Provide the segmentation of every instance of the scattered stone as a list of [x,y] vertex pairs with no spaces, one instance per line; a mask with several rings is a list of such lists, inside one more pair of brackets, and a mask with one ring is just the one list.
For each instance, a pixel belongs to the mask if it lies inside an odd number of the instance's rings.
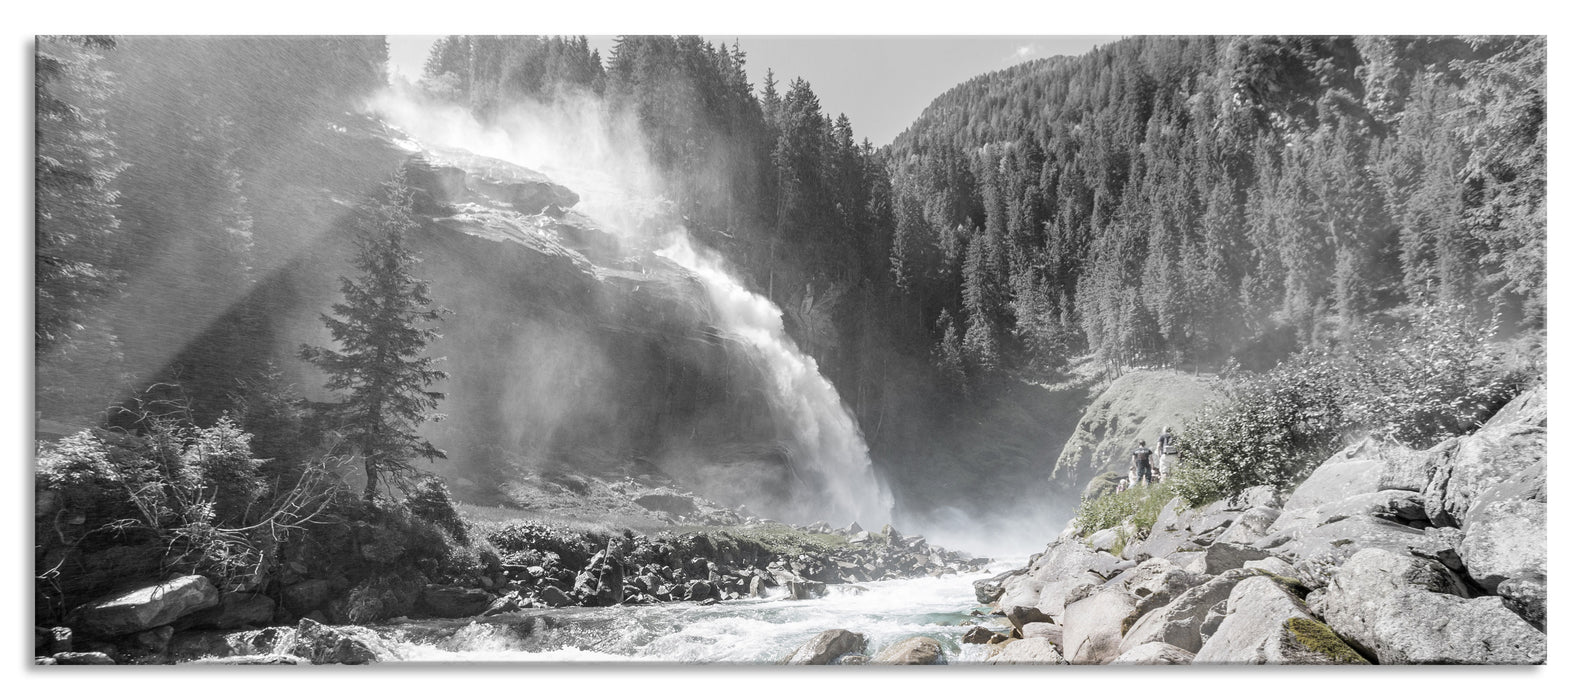
[[916,636],[891,644],[872,657],[869,663],[877,665],[941,665],[946,663],[943,646],[936,640],[926,636]]
[[316,665],[330,664],[359,665],[377,661],[377,654],[371,645],[343,629],[331,627],[303,618],[295,629],[295,640],[289,651],[291,655],[306,659]]
[[863,635],[842,629],[831,629],[823,632],[806,642],[780,662],[784,665],[828,665],[842,655],[859,653],[866,647],[867,641]]
[[1270,556],[1269,552],[1249,545],[1239,544],[1232,542],[1216,541],[1208,547],[1205,553],[1204,566],[1204,573],[1212,576],[1235,569],[1242,568],[1247,562],[1264,559]]
[[1162,642],[1150,642],[1132,648],[1114,659],[1111,665],[1182,665],[1191,664],[1195,658],[1193,653],[1179,647]]
[[1029,622],[1038,622],[1055,623],[1053,619],[1038,608],[1023,606],[1015,606],[1006,611],[1005,616],[1019,635],[1024,625]]
[[538,591],[538,596],[547,605],[551,607],[564,607],[574,604],[569,596],[558,588],[554,586],[546,586]]
[[488,610],[494,599],[493,595],[481,589],[429,584],[423,588],[422,601],[425,610],[439,618],[460,618],[477,616]]
[[1067,663],[1058,650],[1045,638],[1011,640],[997,653],[990,658],[989,663],[995,665],[1032,664],[1063,665]]

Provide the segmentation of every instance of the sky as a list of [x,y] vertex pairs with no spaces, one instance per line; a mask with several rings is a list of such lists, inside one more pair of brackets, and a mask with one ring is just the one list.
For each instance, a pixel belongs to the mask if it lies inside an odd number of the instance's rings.
[[[795,76],[808,80],[825,111],[831,115],[847,114],[858,140],[869,138],[877,147],[887,144],[908,127],[935,97],[969,78],[1039,58],[1060,55],[1078,55],[1100,45],[1119,40],[1118,36],[832,36],[703,35],[712,44],[739,42],[747,57],[749,76],[760,90],[766,70],[772,69],[782,92]],[[436,35],[392,35],[388,37],[392,71],[417,79]],[[607,58],[616,37],[588,35],[590,45]]]

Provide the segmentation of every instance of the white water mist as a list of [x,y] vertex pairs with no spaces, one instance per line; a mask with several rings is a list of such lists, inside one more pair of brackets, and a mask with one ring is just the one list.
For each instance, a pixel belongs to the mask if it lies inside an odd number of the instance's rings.
[[747,290],[727,269],[718,255],[709,251],[700,252],[684,233],[678,232],[672,243],[657,253],[695,274],[708,291],[721,329],[744,340],[763,360],[774,389],[773,396],[799,478],[822,497],[822,504],[799,504],[797,518],[852,517],[872,528],[890,522],[893,498],[874,471],[862,432],[832,383],[820,372],[814,359],[800,350],[785,332],[781,310],[767,298]]
[[[718,255],[694,244],[679,228],[658,253],[698,276],[708,292],[721,330],[736,335],[761,356],[772,391],[782,441],[790,448],[793,467],[804,490],[776,515],[804,520],[853,518],[871,528],[891,522],[893,498],[874,470],[862,432],[836,390],[811,357],[801,352],[785,332],[780,311],[771,301],[746,289],[727,269]],[[653,245],[635,233],[639,223],[652,215],[661,190],[634,119],[611,114],[590,94],[573,94],[550,103],[526,102],[503,111],[486,127],[460,106],[436,104],[392,89],[377,97],[370,106],[385,119],[429,147],[462,149],[544,172],[583,195],[576,209],[602,222],[628,246]]]

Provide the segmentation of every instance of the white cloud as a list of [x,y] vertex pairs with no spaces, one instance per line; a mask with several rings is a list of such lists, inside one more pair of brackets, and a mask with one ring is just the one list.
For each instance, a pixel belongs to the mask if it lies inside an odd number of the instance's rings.
[[1041,51],[1040,47],[1035,43],[1018,46],[1012,53],[1003,59],[1005,63],[1017,63],[1026,61],[1036,57]]

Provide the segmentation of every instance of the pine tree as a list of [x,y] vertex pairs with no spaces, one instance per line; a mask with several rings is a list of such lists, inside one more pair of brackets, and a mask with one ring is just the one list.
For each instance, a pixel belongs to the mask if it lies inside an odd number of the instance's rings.
[[329,374],[326,389],[350,392],[345,400],[326,409],[363,460],[367,478],[364,499],[372,500],[382,479],[402,486],[418,471],[410,464],[413,458],[443,459],[447,455],[415,432],[420,423],[444,418],[434,412],[445,395],[427,388],[448,375],[435,367],[436,359],[424,355],[425,347],[440,336],[434,325],[447,310],[433,306],[427,282],[415,276],[419,261],[403,240],[417,226],[411,216],[412,194],[399,176],[382,184],[381,191],[362,206],[357,215],[357,252],[354,262],[361,275],[356,280],[340,278],[345,302],[332,305],[333,315],[320,315],[341,350],[302,345],[300,356]]

